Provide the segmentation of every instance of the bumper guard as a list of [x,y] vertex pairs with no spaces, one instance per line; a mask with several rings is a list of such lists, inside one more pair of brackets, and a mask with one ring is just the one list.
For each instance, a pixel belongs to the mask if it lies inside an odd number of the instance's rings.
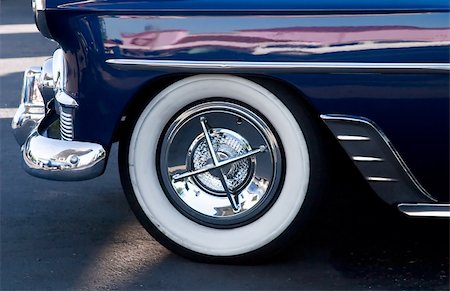
[[17,141],[21,147],[23,159],[23,165],[26,172],[34,176],[51,180],[72,181],[85,180],[94,178],[102,174],[106,165],[106,152],[102,145],[88,142],[74,141],[69,141],[53,138],[46,136],[46,129],[41,129],[41,123],[45,116],[47,109],[39,89],[39,82],[41,73],[47,75],[48,72],[40,72],[43,70],[38,67],[32,67],[24,72],[24,79],[21,99],[21,103],[12,121],[12,125],[13,132]]

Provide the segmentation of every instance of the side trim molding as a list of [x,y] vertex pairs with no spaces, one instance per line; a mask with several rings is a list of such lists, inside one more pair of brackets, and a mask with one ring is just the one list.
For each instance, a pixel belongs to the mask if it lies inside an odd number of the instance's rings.
[[377,194],[381,198],[388,203],[395,205],[404,202],[427,203],[437,202],[421,185],[411,172],[400,155],[381,129],[372,121],[363,117],[343,115],[321,115],[322,119],[337,139],[346,152],[353,161],[355,165],[368,182],[371,187]]
[[402,212],[409,216],[426,217],[439,217],[450,218],[450,204],[433,204],[419,203],[417,204],[403,203],[398,205],[398,209]]
[[138,59],[107,59],[106,63],[113,65],[126,66],[138,66],[142,68],[155,69],[175,69],[185,71],[199,70],[208,71],[214,70],[241,71],[267,70],[276,71],[317,72],[352,72],[356,73],[361,72],[386,72],[384,73],[393,72],[446,73],[450,72],[450,63],[372,63],[350,62],[260,62],[238,61],[200,61],[178,60],[160,60]]

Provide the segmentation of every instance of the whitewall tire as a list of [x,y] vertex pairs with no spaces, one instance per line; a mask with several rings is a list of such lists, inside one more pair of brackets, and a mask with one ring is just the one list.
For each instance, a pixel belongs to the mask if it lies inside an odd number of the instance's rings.
[[227,75],[198,75],[180,80],[167,87],[153,98],[130,124],[129,133],[122,138],[120,148],[121,177],[127,197],[134,212],[146,229],[161,243],[177,253],[199,260],[231,261],[258,258],[269,255],[286,243],[307,214],[305,199],[314,194],[310,182],[314,167],[314,156],[309,148],[313,145],[304,134],[311,131],[311,121],[306,110],[291,112],[285,98],[252,81],[239,77]]

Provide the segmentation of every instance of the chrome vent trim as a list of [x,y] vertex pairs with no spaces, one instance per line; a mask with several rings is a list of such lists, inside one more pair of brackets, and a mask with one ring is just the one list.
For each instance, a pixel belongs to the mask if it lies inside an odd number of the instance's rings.
[[428,203],[437,202],[420,184],[411,172],[401,157],[392,144],[380,128],[372,121],[366,118],[357,116],[337,115],[321,115],[322,119],[337,139],[343,148],[372,188],[383,200],[391,204],[397,204],[406,201],[413,201],[419,203]]
[[64,140],[68,141],[72,141],[74,136],[73,131],[73,109],[71,108],[66,108],[62,106],[60,108],[60,129],[61,139]]

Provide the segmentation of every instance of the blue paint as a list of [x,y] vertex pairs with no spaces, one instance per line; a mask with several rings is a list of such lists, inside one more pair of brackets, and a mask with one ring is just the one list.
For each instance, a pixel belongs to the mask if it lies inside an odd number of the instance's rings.
[[54,8],[80,10],[99,11],[134,11],[138,10],[147,11],[155,11],[157,12],[170,10],[199,11],[225,11],[230,10],[239,11],[265,10],[272,11],[276,10],[295,11],[372,11],[398,11],[405,10],[409,11],[420,10],[434,10],[449,11],[449,1],[441,0],[417,0],[413,1],[407,0],[398,0],[394,1],[388,0],[369,1],[347,0],[336,1],[332,0],[304,1],[281,0],[273,1],[249,0],[245,1],[235,0],[165,0],[147,1],[143,0],[125,1],[121,0],[109,1],[81,1],[77,2],[60,0],[51,0],[47,2],[47,8]]

